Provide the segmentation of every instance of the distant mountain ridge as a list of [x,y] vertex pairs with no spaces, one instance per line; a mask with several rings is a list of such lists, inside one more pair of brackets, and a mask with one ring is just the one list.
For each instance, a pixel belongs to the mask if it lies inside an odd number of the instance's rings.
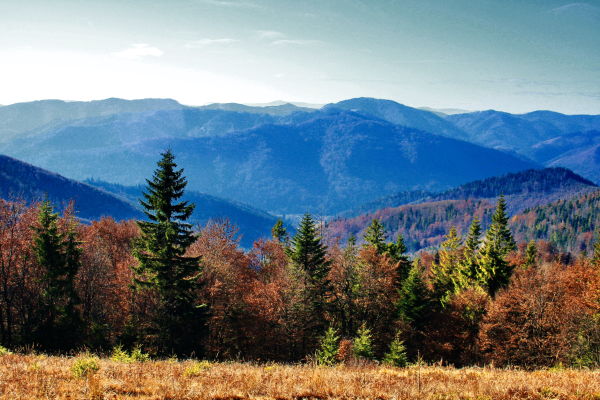
[[[564,168],[549,168],[541,170],[530,170],[468,183],[441,193],[430,193],[425,197],[407,203],[371,209],[358,215],[348,213],[339,218],[331,220],[328,224],[328,231],[331,236],[346,240],[351,234],[361,238],[372,219],[380,219],[393,239],[400,232],[405,238],[408,246],[413,251],[439,244],[452,226],[456,227],[460,233],[465,234],[474,215],[480,219],[485,227],[489,224],[495,205],[497,195],[506,194],[509,215],[515,215],[536,207],[540,207],[553,202],[568,199],[599,190],[595,184]],[[403,199],[410,199],[405,193]],[[369,206],[376,207],[376,202]],[[386,198],[380,202],[385,204]]]
[[[138,201],[141,196],[142,186],[132,188],[101,182],[82,183],[75,181],[4,155],[0,155],[0,198],[7,200],[22,200],[29,204],[48,199],[59,209],[63,209],[73,200],[76,216],[84,220],[96,220],[106,216],[117,220],[145,218]],[[270,230],[276,221],[276,217],[243,204],[228,201],[200,193],[189,191],[185,193],[188,201],[195,202],[197,206],[190,220],[192,224],[205,224],[208,220],[221,221],[227,219],[239,228],[242,246],[250,247],[255,239],[270,236]]]

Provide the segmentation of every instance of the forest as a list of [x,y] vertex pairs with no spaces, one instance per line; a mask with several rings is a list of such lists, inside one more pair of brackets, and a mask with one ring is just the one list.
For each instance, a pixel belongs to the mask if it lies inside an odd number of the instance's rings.
[[236,228],[227,221],[213,221],[196,229],[186,222],[195,206],[182,200],[187,182],[171,151],[164,152],[141,200],[147,219],[117,222],[109,217],[83,224],[69,207],[59,215],[48,200],[31,205],[18,201],[0,201],[0,340],[2,352],[34,350],[50,354],[69,354],[84,350],[113,356],[164,359],[175,356],[222,361],[314,362],[323,365],[376,361],[398,367],[417,362],[459,366],[484,365],[534,367],[600,367],[600,243],[596,237],[593,248],[566,254],[545,241],[516,242],[510,227],[505,198],[500,196],[485,231],[476,217],[471,220],[468,232],[462,236],[450,227],[438,249],[408,254],[402,235],[390,242],[384,226],[375,218],[362,238],[353,238],[342,244],[314,217],[307,213],[292,236],[281,220],[273,227],[272,237],[256,241],[251,249],[241,249]]

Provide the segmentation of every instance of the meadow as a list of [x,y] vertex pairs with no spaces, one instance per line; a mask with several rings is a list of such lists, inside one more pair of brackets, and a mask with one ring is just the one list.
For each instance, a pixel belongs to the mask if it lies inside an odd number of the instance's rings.
[[217,363],[187,360],[182,361],[172,360],[138,362],[129,360],[122,361],[85,355],[74,357],[61,357],[38,355],[9,354],[0,357],[0,399],[288,399],[480,399],[498,400],[507,399],[600,399],[600,370],[574,369],[547,369],[539,370],[499,369],[491,367],[458,369],[450,367],[413,365],[406,368],[394,368],[371,363],[326,367],[307,364],[287,365],[283,364]]

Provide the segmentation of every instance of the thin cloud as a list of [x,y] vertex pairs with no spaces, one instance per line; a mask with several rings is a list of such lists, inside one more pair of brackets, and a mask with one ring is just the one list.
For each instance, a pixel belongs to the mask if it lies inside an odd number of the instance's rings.
[[163,51],[156,47],[152,46],[148,44],[143,43],[141,44],[134,44],[130,47],[124,50],[112,54],[120,58],[132,60],[138,60],[145,57],[159,57],[163,55]]
[[279,39],[281,40],[276,40],[272,42],[271,41],[271,45],[276,46],[302,46],[319,45],[324,43],[323,41],[317,40],[294,39]]
[[243,1],[229,0],[197,0],[197,2],[209,5],[221,7],[232,8],[260,8],[260,6],[254,3],[247,1],[241,0]]
[[555,15],[575,14],[579,14],[583,16],[590,17],[596,17],[600,16],[600,7],[588,3],[582,2],[575,2],[560,6],[549,10],[549,12]]
[[217,38],[215,39],[206,38],[197,40],[186,43],[183,47],[193,49],[199,48],[203,48],[208,46],[223,45],[228,45],[239,42],[239,40],[230,38]]
[[273,30],[257,30],[256,32],[259,38],[264,39],[276,39],[286,37],[284,36],[286,35],[281,32]]

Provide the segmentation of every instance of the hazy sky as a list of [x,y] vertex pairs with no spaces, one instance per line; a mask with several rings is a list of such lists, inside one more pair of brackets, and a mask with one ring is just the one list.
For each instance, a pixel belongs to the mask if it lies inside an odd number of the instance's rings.
[[51,98],[82,100],[108,98],[172,97],[186,104],[198,105],[213,102],[267,102],[280,99],[316,103],[325,103],[353,97],[366,96],[392,99],[408,105],[473,109],[496,109],[517,112],[543,108],[570,113],[600,113],[600,0],[573,2],[558,0],[275,0],[175,0],[167,1],[89,0],[0,0],[0,104]]

